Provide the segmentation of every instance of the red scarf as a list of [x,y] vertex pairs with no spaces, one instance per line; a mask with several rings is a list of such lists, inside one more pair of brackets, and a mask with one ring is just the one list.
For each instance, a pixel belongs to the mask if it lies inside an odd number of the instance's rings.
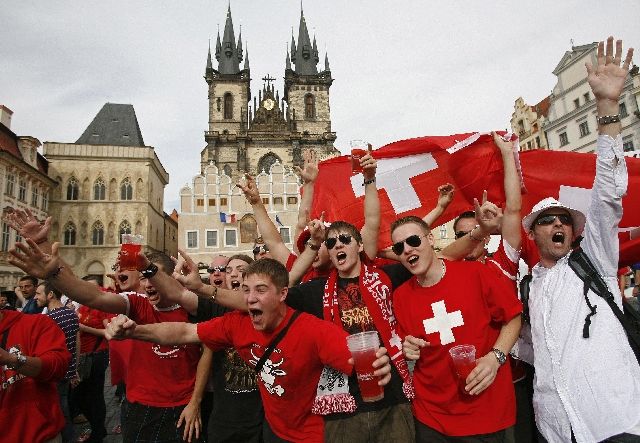
[[[411,376],[408,369],[407,363],[402,354],[402,343],[397,331],[397,323],[392,306],[392,286],[389,278],[386,274],[375,267],[362,262],[359,277],[359,287],[362,298],[373,321],[374,326],[381,336],[383,345],[387,348],[387,352],[403,381],[403,392],[408,399],[414,399],[415,393]],[[323,318],[334,323],[344,329],[340,316],[337,293],[338,270],[332,269],[325,286],[323,301]],[[333,409],[337,406],[332,404],[319,406],[314,409],[321,412],[327,409]],[[340,397],[338,403],[344,403],[344,399]],[[323,413],[340,412],[347,412],[340,410]],[[316,405],[320,399],[316,397]]]

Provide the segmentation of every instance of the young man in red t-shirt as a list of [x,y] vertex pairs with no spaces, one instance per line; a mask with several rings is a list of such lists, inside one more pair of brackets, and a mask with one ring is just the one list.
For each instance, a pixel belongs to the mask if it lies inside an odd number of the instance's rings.
[[[290,328],[266,359],[259,374],[259,387],[264,406],[266,419],[264,434],[264,442],[323,442],[323,418],[311,413],[318,381],[324,365],[329,365],[343,372],[351,373],[353,369],[349,361],[350,355],[346,345],[347,333],[335,325],[303,313],[294,321],[289,323],[295,311],[285,305],[289,277],[284,265],[272,259],[261,259],[245,268],[242,290],[248,311],[236,311],[197,325],[185,323],[168,323],[153,325],[138,325],[123,315],[113,319],[107,327],[107,338],[128,337],[167,345],[171,344],[202,343],[215,350],[233,346],[245,361],[255,367],[274,337],[290,324]],[[374,362],[375,374],[383,377],[379,384],[386,384],[389,379],[390,368],[385,348],[378,350],[378,359]]]
[[[509,365],[505,365],[506,356],[518,337],[522,307],[508,281],[481,264],[473,262],[455,262],[437,258],[432,248],[433,240],[428,225],[419,217],[405,217],[394,222],[391,228],[394,251],[402,263],[414,276],[394,292],[394,308],[401,336],[407,341],[422,340],[422,349],[404,353],[408,359],[417,360],[414,372],[415,398],[413,408],[416,424],[416,441],[421,442],[442,442],[455,441],[451,437],[483,435],[484,441],[503,441],[505,429],[515,423],[515,398]],[[470,344],[476,347],[476,365],[464,382],[464,393],[460,388],[450,360],[449,348],[462,344]]]

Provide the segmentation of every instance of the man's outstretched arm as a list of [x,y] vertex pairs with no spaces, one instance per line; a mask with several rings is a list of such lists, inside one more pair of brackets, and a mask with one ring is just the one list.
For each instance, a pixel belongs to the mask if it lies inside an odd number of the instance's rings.
[[201,343],[200,339],[197,333],[197,324],[178,322],[167,322],[151,324],[139,325],[125,315],[119,315],[108,322],[105,319],[105,337],[109,340],[117,339],[116,340],[129,338],[151,342],[163,345],[176,345]]

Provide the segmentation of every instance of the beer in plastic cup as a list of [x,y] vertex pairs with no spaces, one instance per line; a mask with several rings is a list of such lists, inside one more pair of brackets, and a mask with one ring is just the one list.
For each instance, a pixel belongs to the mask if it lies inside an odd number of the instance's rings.
[[455,371],[458,379],[460,390],[465,393],[466,380],[470,373],[476,367],[476,362],[475,355],[476,349],[474,345],[464,344],[453,347],[449,349]]
[[368,153],[368,145],[362,140],[353,140],[350,142],[351,148],[351,164],[353,172],[362,172],[363,170],[360,164],[360,159]]
[[141,250],[143,239],[143,235],[122,234],[122,240],[119,257],[119,262],[120,270],[137,270],[138,255]]
[[351,335],[347,337],[347,344],[354,360],[354,364],[362,398],[366,402],[374,402],[380,400],[384,397],[383,387],[378,385],[379,377],[374,375],[373,362],[377,359],[376,352],[380,346],[379,337],[377,331],[369,331]]

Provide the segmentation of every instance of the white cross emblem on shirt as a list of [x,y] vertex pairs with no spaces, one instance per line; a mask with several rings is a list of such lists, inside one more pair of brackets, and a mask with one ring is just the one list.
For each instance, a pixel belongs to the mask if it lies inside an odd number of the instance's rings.
[[455,342],[455,338],[453,334],[453,328],[464,325],[464,322],[462,314],[460,310],[450,313],[447,312],[444,300],[430,304],[434,314],[433,318],[423,320],[424,329],[427,334],[438,332],[440,335],[440,339],[441,345],[444,345]]

